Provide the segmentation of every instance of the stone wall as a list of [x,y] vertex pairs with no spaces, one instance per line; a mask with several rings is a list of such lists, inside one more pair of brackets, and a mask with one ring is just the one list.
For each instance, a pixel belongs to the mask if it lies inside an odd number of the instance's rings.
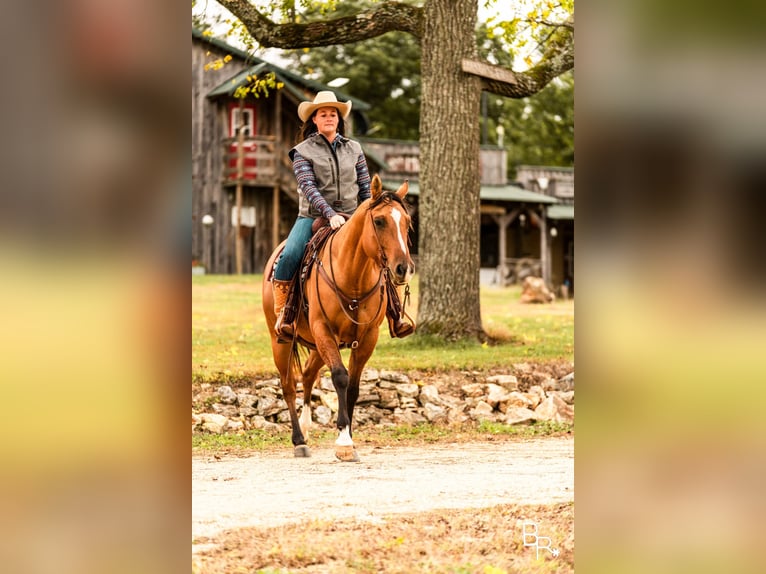
[[[540,420],[574,423],[574,371],[556,379],[540,372],[530,372],[521,368],[522,382],[516,375],[469,373],[457,380],[413,381],[408,375],[393,371],[366,369],[363,374],[354,418],[356,427],[371,424],[415,425],[424,422],[453,425],[469,422],[489,421],[516,424]],[[257,381],[247,388],[233,389],[225,384],[217,387],[205,382],[193,397],[192,432],[242,432],[252,429],[284,430],[289,428],[289,414],[277,379]],[[330,378],[325,375],[311,392],[312,420],[321,427],[333,428],[338,407],[336,394]],[[298,407],[303,405],[302,388],[299,382]]]

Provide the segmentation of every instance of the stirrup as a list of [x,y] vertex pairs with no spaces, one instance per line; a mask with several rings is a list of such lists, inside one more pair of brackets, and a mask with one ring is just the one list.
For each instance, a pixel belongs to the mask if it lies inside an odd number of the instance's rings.
[[400,320],[398,323],[392,326],[391,330],[393,337],[398,338],[403,338],[408,336],[413,333],[415,329],[413,325]]
[[293,340],[294,334],[294,326],[292,323],[284,324],[282,322],[284,313],[284,309],[278,317],[275,326],[275,332],[277,336],[278,342],[289,342]]

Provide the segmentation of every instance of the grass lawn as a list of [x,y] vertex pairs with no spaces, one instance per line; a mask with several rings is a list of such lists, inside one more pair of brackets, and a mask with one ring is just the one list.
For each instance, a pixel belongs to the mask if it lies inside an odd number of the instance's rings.
[[[375,352],[368,363],[369,367],[378,369],[436,371],[505,368],[516,362],[543,362],[562,359],[574,361],[574,301],[560,301],[546,305],[519,304],[520,286],[505,288],[481,287],[481,307],[485,330],[493,337],[504,342],[492,346],[466,341],[447,344],[431,337],[416,334],[405,339],[390,339],[385,320],[381,328],[381,335]],[[242,378],[277,375],[261,305],[261,274],[240,276],[224,275],[192,276],[192,378],[197,382],[234,380]],[[417,275],[412,283],[412,304],[407,311],[416,318],[418,295]],[[349,351],[344,351],[344,359],[348,358]]]

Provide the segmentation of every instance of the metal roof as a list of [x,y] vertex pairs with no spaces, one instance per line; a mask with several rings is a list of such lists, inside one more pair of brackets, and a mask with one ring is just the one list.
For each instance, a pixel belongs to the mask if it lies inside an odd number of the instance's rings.
[[248,77],[270,72],[275,74],[277,81],[282,82],[285,88],[300,100],[304,100],[307,96],[305,88],[314,93],[325,90],[333,91],[340,101],[349,101],[353,103],[352,111],[366,111],[372,108],[369,104],[315,80],[310,79],[268,62],[234,47],[219,39],[207,36],[200,31],[192,28],[192,36],[228,52],[248,62],[253,62],[252,66],[234,75],[214,88],[207,95],[208,99],[223,96],[232,96],[238,87],[243,86],[249,83]]
[[[490,186],[486,185],[480,187],[480,199],[486,201],[498,201],[517,202],[538,203],[553,204],[558,202],[555,198],[542,194],[523,189],[517,186],[510,185],[500,186]],[[418,182],[409,182],[409,189],[408,194],[419,196],[420,192]],[[401,185],[402,181],[387,180],[383,182],[385,188],[392,189],[397,189]]]
[[567,219],[574,220],[574,205],[559,204],[553,205],[547,207],[547,217],[550,219]]

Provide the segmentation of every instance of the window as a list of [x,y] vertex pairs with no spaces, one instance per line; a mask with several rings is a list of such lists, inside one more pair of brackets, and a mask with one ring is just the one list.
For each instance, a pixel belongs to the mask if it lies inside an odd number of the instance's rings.
[[244,129],[244,136],[250,136],[254,135],[254,110],[251,108],[245,108],[241,110],[237,107],[232,107],[230,117],[230,136],[234,138],[237,134],[237,130],[240,124],[240,111],[243,111]]

